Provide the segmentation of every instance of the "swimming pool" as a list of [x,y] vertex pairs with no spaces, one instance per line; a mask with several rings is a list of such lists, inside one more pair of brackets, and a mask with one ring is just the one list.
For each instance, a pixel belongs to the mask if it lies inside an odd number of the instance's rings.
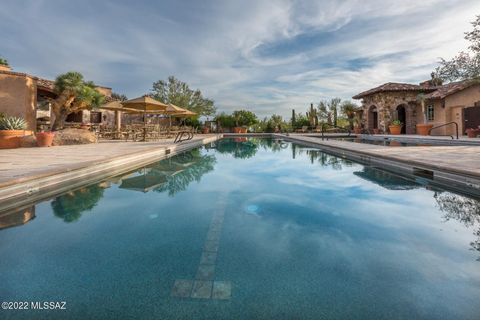
[[376,139],[359,138],[353,137],[343,137],[341,138],[335,138],[331,140],[335,140],[346,141],[350,142],[368,144],[387,146],[395,147],[410,146],[439,146],[452,145],[440,142],[420,142],[404,141],[390,138]]
[[38,203],[0,218],[0,296],[3,301],[66,301],[66,310],[0,310],[2,319],[207,319],[478,319],[480,309],[480,201],[443,190],[434,189],[386,172],[282,140],[239,138],[221,140],[108,180],[66,193],[51,200]]

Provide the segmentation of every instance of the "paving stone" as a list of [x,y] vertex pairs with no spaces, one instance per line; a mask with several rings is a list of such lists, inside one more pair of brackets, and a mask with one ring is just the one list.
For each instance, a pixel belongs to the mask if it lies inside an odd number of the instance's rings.
[[231,298],[231,282],[229,281],[214,281],[213,285],[212,298],[215,299],[227,300]]
[[200,263],[200,264],[205,265],[211,264],[215,264],[217,256],[217,252],[210,252],[204,251],[201,256]]
[[203,264],[199,265],[196,276],[196,280],[213,280],[215,275],[215,265],[213,264]]
[[212,291],[213,281],[196,280],[194,283],[192,292],[191,296],[192,298],[205,299],[210,299],[211,297]]
[[178,297],[185,298],[190,297],[192,291],[193,285],[193,280],[187,280],[177,279],[174,284],[171,295],[174,297]]

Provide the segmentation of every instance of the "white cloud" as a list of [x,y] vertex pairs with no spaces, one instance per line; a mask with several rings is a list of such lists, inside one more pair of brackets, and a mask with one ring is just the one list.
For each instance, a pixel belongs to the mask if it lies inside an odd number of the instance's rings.
[[480,12],[480,2],[471,0],[385,1],[286,1],[273,2],[248,0],[239,2],[168,2],[156,4],[139,2],[124,4],[120,1],[97,3],[85,1],[81,6],[73,3],[50,1],[32,1],[26,6],[14,1],[6,1],[0,14],[0,28],[6,36],[0,45],[0,53],[9,59],[15,69],[50,78],[62,72],[73,69],[83,72],[87,78],[125,93],[132,97],[148,92],[153,81],[175,75],[215,100],[220,110],[248,107],[262,116],[277,112],[289,118],[292,106],[300,111],[323,98],[338,96],[347,99],[356,93],[388,81],[405,81],[418,82],[427,78],[439,57],[449,57],[467,46],[462,33],[470,28],[469,22]]

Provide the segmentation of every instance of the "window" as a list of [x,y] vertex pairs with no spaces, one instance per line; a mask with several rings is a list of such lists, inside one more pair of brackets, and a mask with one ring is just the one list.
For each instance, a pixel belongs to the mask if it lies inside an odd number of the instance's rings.
[[434,121],[434,107],[433,105],[429,105],[427,108],[427,120],[430,121]]

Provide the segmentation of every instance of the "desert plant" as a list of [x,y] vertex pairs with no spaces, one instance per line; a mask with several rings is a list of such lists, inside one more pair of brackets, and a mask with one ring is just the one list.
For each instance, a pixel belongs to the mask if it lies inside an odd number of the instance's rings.
[[397,119],[398,120],[393,120],[391,124],[391,125],[396,126],[401,126],[402,124],[402,122],[401,121]]
[[5,117],[1,117],[0,120],[0,130],[25,130],[27,125],[25,120],[23,118],[17,117],[11,117],[7,116]]

